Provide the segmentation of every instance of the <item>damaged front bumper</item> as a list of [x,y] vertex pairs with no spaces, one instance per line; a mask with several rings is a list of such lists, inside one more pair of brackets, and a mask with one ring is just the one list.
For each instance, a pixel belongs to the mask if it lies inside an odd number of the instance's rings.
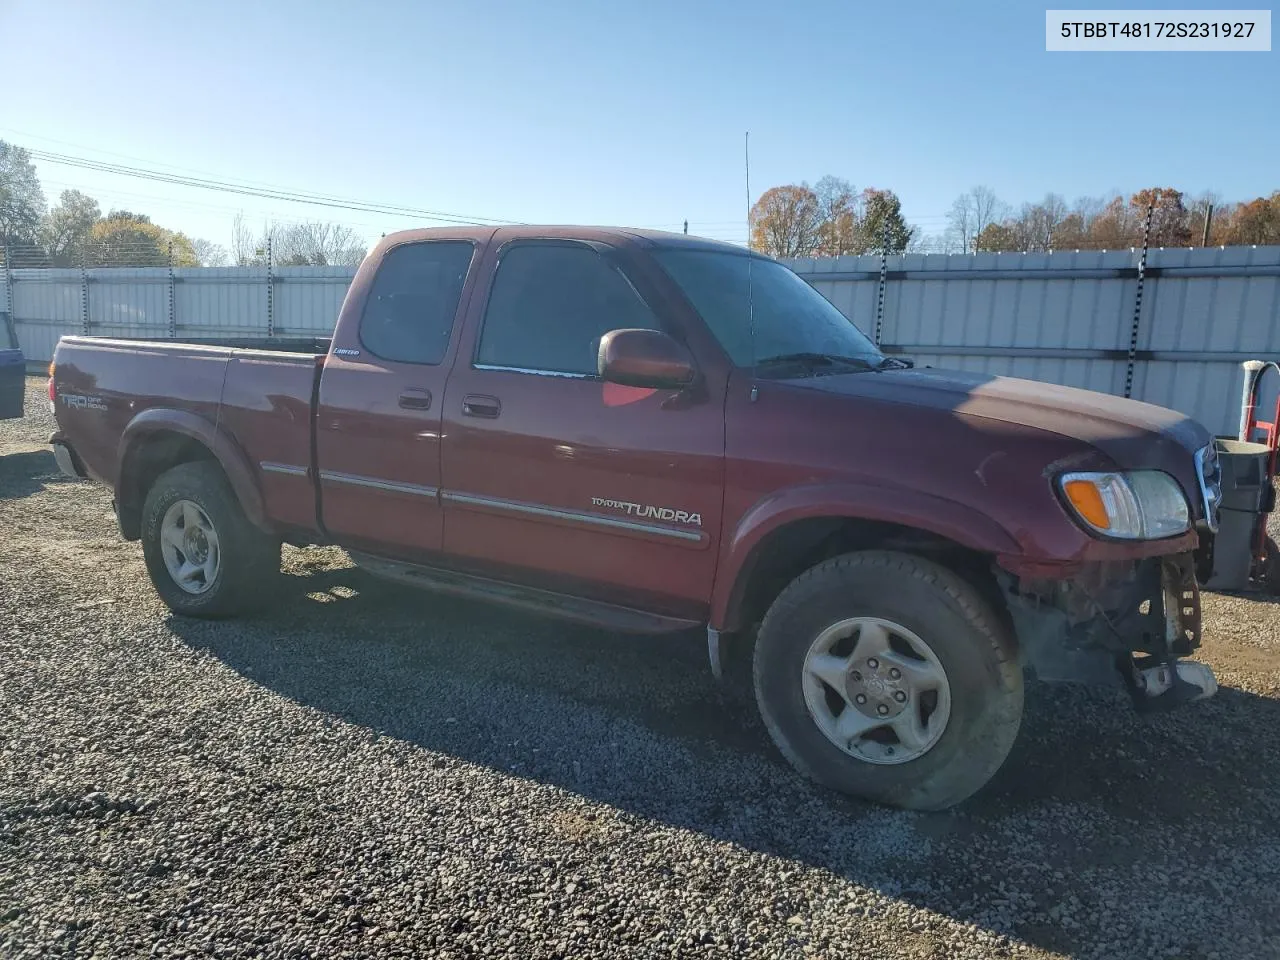
[[1169,556],[1079,564],[1068,577],[1020,576],[1001,569],[997,573],[1026,664],[1043,680],[1108,685],[1123,684],[1138,710],[1146,711],[1165,709],[1213,695],[1218,686],[1210,667],[1182,659],[1201,645],[1200,596],[1191,552]]

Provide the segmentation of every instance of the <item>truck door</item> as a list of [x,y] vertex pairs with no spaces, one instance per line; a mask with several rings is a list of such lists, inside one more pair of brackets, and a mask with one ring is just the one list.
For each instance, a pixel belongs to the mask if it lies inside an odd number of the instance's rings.
[[445,239],[396,245],[383,255],[358,317],[344,314],[321,376],[317,407],[316,448],[324,525],[336,542],[409,559],[440,548],[442,530],[440,503],[440,445],[443,393],[460,309],[477,247],[470,239]]
[[671,328],[644,300],[610,248],[580,241],[516,240],[498,250],[494,279],[484,303],[473,303],[467,333],[449,381],[444,406],[444,548],[447,554],[479,566],[499,577],[676,616],[702,617],[711,592],[720,524],[724,464],[723,383],[713,378],[699,391],[633,389],[603,382],[596,376],[596,355],[602,334],[616,328]]

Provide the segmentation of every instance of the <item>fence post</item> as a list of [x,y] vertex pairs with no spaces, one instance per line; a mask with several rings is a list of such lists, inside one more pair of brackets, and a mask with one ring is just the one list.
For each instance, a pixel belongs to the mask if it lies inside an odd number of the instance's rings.
[[1140,320],[1144,291],[1146,263],[1150,230],[1154,209],[1154,199],[1148,208],[1144,226],[1142,247],[1137,267],[1137,280],[1135,301],[1127,363],[1125,386],[1123,396],[1131,399],[1135,370],[1137,346],[1139,336]]
[[878,285],[875,327],[874,341],[877,346],[881,344],[883,324],[883,312],[887,274],[888,220],[886,216],[882,226],[881,261]]
[[177,337],[175,279],[173,257],[173,242],[169,240],[167,255],[168,277],[168,335],[171,339]]
[[82,250],[80,259],[81,299],[81,320],[82,334],[86,336],[90,334],[89,283],[84,254]]
[[272,240],[269,235],[266,242],[267,262],[267,338],[272,338],[274,334],[273,299],[274,295],[273,256],[272,245]]
[[16,331],[16,321],[13,314],[14,297],[13,292],[12,256],[10,247],[6,244],[3,249],[5,290],[4,319],[7,334],[12,348],[19,349],[20,347]]

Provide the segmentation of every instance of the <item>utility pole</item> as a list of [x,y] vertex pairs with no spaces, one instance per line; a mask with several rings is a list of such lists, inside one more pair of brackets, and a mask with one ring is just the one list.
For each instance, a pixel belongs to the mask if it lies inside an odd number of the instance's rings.
[[1202,247],[1207,247],[1210,234],[1210,228],[1215,204],[1209,203],[1207,207],[1202,237]]

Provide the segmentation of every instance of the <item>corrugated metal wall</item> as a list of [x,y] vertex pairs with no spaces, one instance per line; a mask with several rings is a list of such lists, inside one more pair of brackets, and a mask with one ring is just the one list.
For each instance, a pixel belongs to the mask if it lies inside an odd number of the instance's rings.
[[1036,379],[1123,395],[1129,371],[1129,350],[1137,319],[1131,397],[1186,412],[1217,433],[1235,433],[1244,358],[1280,359],[1280,247],[1150,250],[1138,306],[1137,252],[1090,252],[1041,254],[905,255],[885,258],[882,309],[877,310],[881,289],[881,259],[877,256],[795,260],[789,264],[872,337],[878,328],[886,351],[908,354],[920,364]]
[[[909,354],[922,364],[1031,378],[1123,395],[1131,371],[1131,396],[1186,412],[1219,433],[1234,433],[1243,358],[1280,358],[1280,247],[1151,250],[1139,308],[1136,252],[892,256],[883,262],[876,256],[794,260],[789,264],[870,335],[878,337],[888,351]],[[60,335],[83,332],[119,336],[265,336],[328,335],[355,269],[334,267],[212,268],[13,269],[12,312],[19,341],[28,359],[47,362]],[[1136,360],[1128,360],[1137,315]]]
[[[48,361],[60,335],[88,332],[93,335],[127,337],[264,337],[269,329],[277,336],[327,336],[331,331],[356,268],[338,266],[308,267],[277,267],[269,273],[266,267],[198,268],[90,268],[82,274],[79,269],[19,269],[11,271],[15,328],[25,356],[31,361]],[[0,305],[7,303],[0,285]]]

